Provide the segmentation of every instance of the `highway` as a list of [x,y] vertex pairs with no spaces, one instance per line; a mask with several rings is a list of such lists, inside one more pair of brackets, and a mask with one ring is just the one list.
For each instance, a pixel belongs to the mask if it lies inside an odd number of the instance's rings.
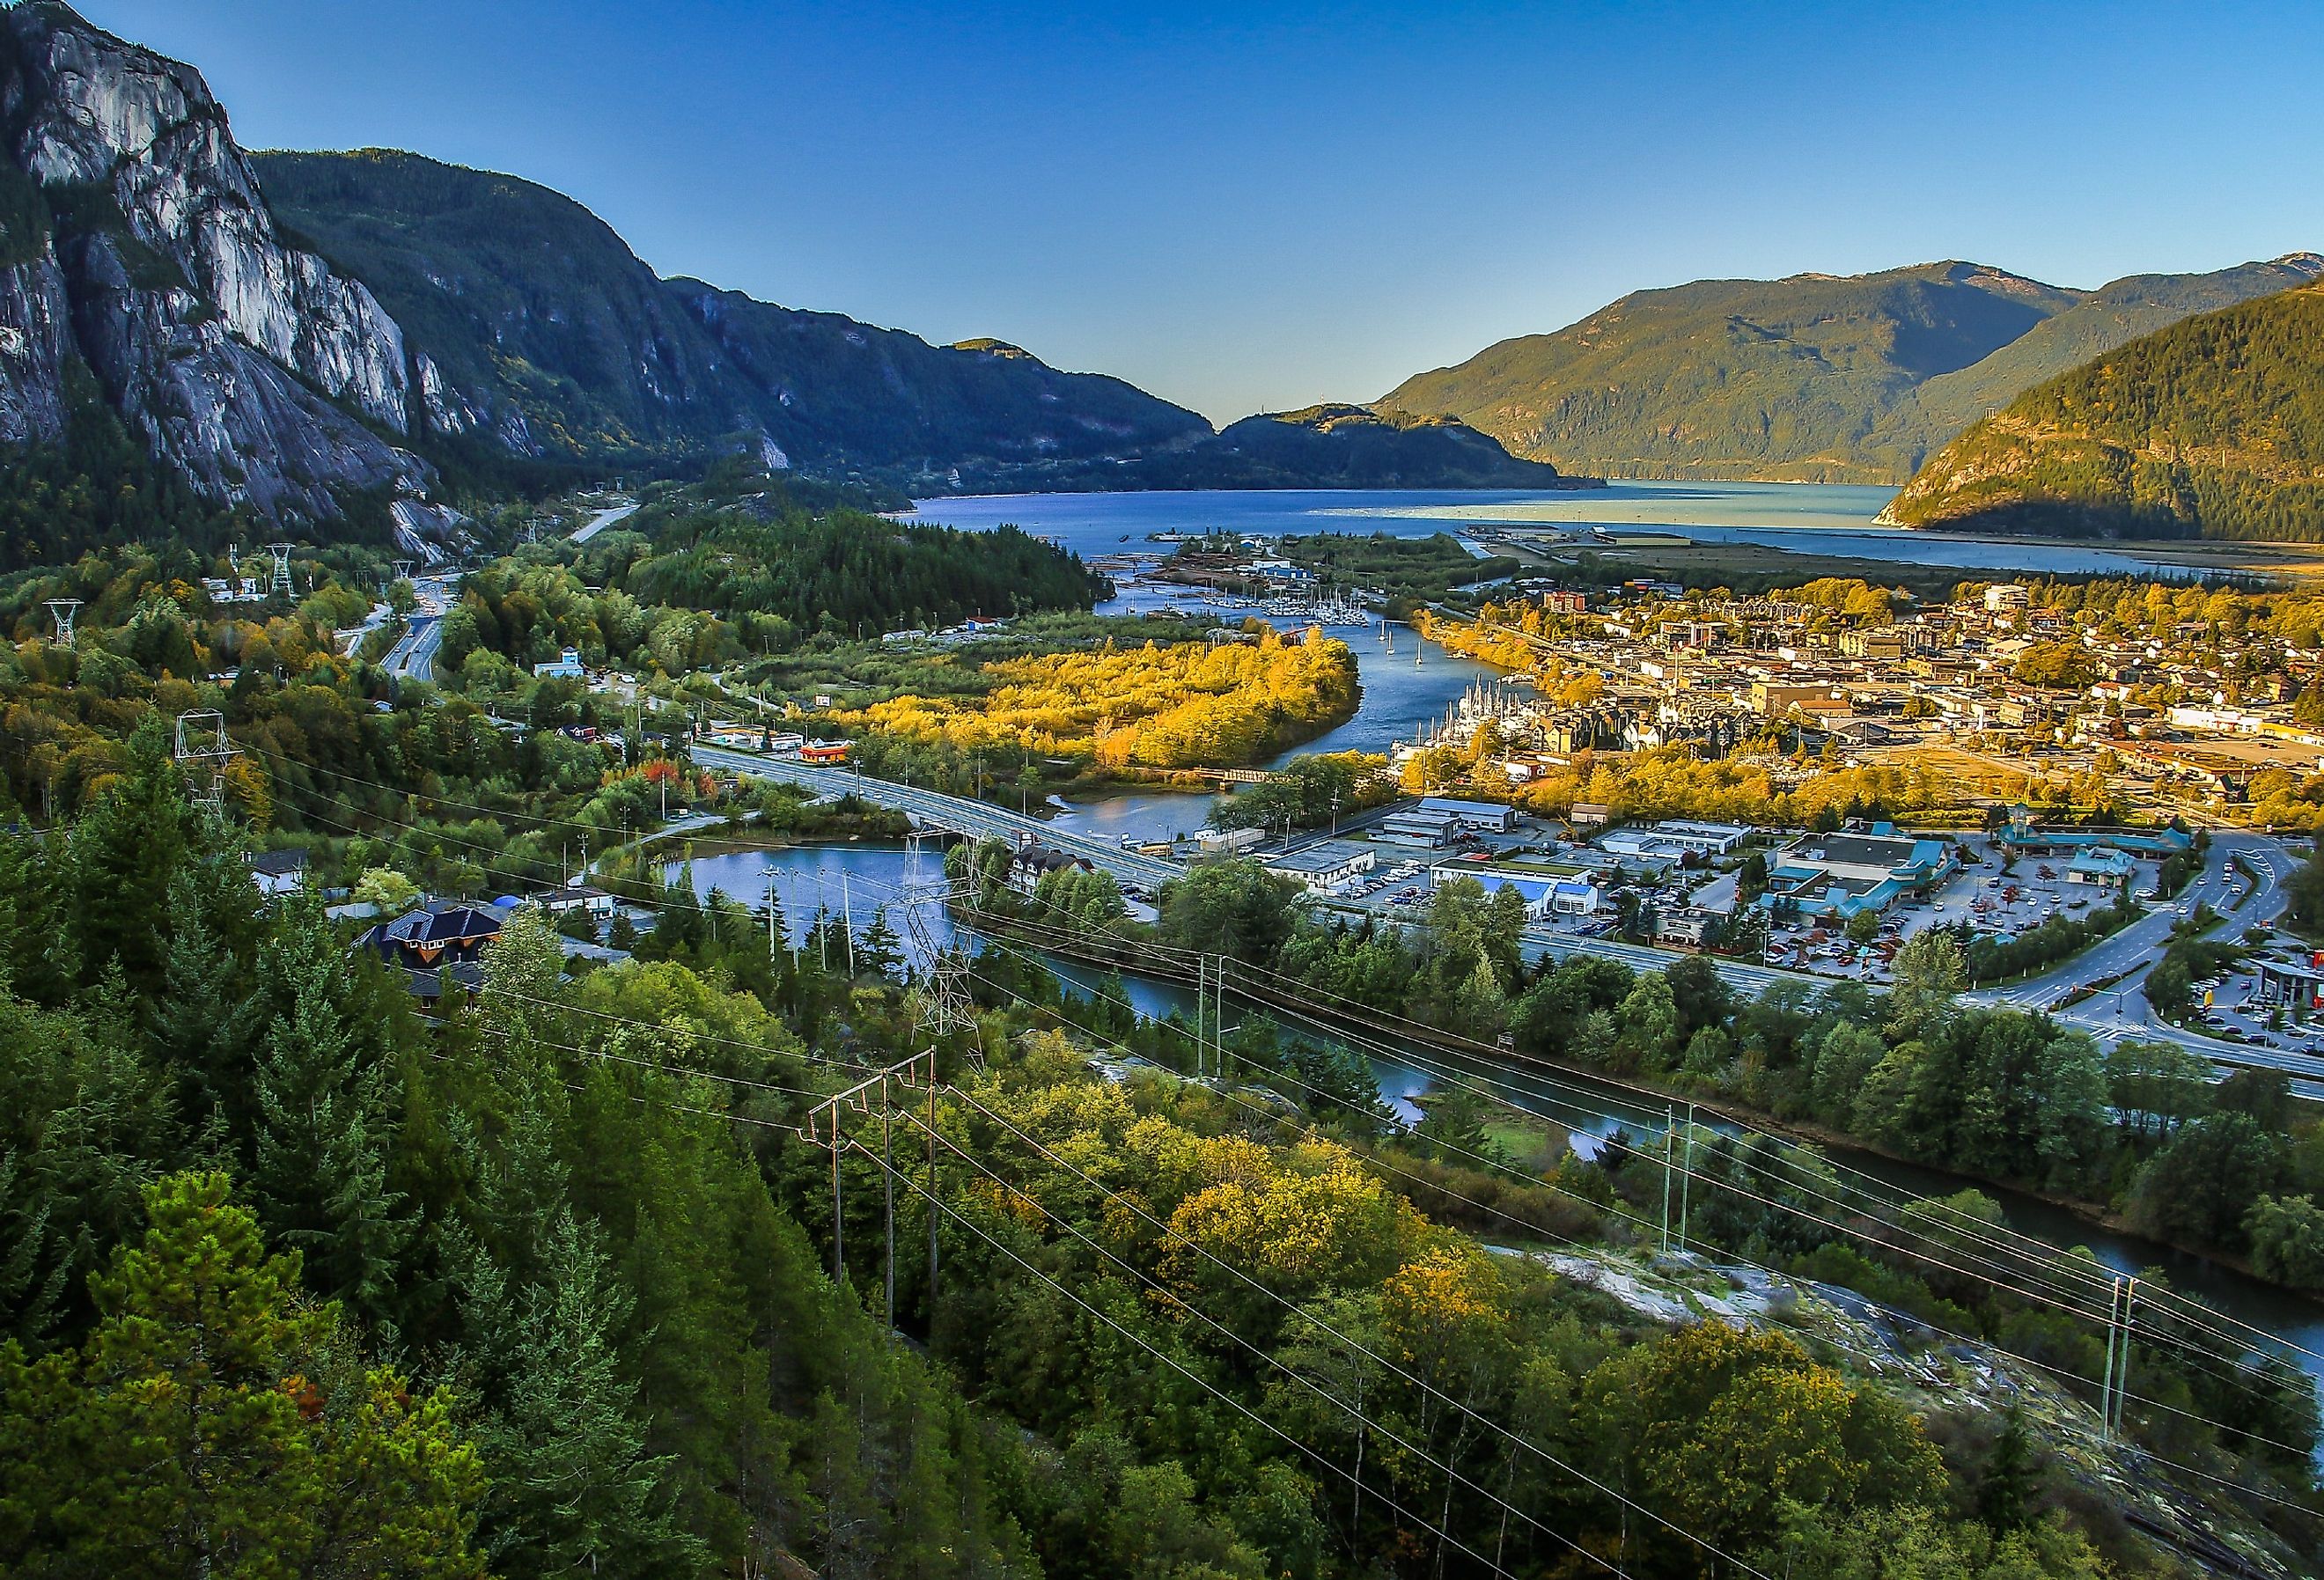
[[912,813],[925,823],[977,838],[1000,837],[1014,843],[1020,835],[1030,835],[1044,844],[1089,860],[1127,884],[1151,890],[1185,870],[1176,864],[1124,850],[1109,842],[1056,829],[1040,820],[989,804],[857,774],[853,769],[827,767],[695,743],[693,757],[701,765],[806,786],[821,794],[857,794],[872,802]]
[[405,632],[385,657],[384,667],[394,678],[432,680],[432,664],[442,640],[441,619],[451,600],[456,576],[435,576],[415,578],[413,585],[418,602]]
[[625,502],[620,504],[600,510],[571,534],[569,541],[576,543],[586,543],[600,532],[633,514],[640,507],[636,502]]
[[[2284,883],[2299,863],[2285,843],[2253,833],[2214,831],[2207,868],[2181,896],[2067,963],[2029,981],[1961,994],[1966,1002],[2032,1011],[2048,1008],[2076,985],[2135,970],[2159,956],[2182,906],[2208,903],[2236,929],[2278,919],[2285,907]],[[693,756],[704,765],[802,785],[821,793],[859,795],[867,800],[910,812],[926,823],[973,836],[1015,840],[1022,834],[1089,860],[1126,884],[1153,890],[1185,869],[1175,863],[1139,855],[986,803],[859,775],[853,769],[825,767],[696,744]],[[2205,1055],[2224,1073],[2244,1067],[2273,1068],[2290,1075],[2300,1095],[2324,1101],[2324,1058],[2214,1039],[2153,1020],[2132,983],[2072,1007],[2048,1010],[2054,1019],[2108,1043],[2128,1038],[2172,1042]],[[1685,957],[1681,952],[1538,926],[1526,929],[1522,941],[1526,959],[1588,954],[1645,970],[1665,969]],[[1714,959],[1721,977],[1734,988],[1756,993],[1782,980],[1816,989],[1832,979],[1742,960]],[[2230,875],[2228,859],[2240,853],[2259,877],[2258,886],[2241,910],[2229,910],[2242,881]],[[1352,919],[1379,916],[1357,907],[1333,907]]]

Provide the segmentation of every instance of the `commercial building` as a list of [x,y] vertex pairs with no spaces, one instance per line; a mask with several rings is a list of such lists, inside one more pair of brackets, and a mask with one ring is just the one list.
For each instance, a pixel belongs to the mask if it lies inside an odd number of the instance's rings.
[[1746,827],[1722,825],[1688,820],[1670,820],[1653,825],[1611,831],[1596,841],[1600,849],[1618,856],[1667,861],[1691,855],[1706,856],[1728,855],[1750,836],[1753,830]]
[[1447,814],[1430,812],[1418,808],[1407,808],[1390,813],[1380,821],[1371,836],[1377,841],[1429,848],[1440,848],[1450,842],[1455,828],[1454,820]]
[[1583,916],[1593,914],[1603,902],[1603,892],[1592,882],[1559,873],[1499,864],[1480,855],[1441,862],[1431,866],[1431,888],[1439,888],[1464,878],[1479,882],[1490,897],[1505,887],[1515,891],[1524,901],[1528,918],[1537,920],[1552,915]]
[[2315,952],[2301,957],[2263,956],[2255,963],[2255,995],[2264,1004],[2295,1004],[2305,1009],[2324,1009],[2324,952]]
[[2128,852],[2104,845],[2077,849],[2068,864],[2065,879],[2070,883],[2116,888],[2129,881],[2137,871],[2137,862]]
[[1301,850],[1281,854],[1265,860],[1264,868],[1268,873],[1299,882],[1311,892],[1321,892],[1335,889],[1376,866],[1377,852],[1369,846],[1344,841],[1330,841]]
[[1656,932],[1657,941],[1700,948],[1703,947],[1718,919],[1712,912],[1690,908],[1663,912],[1657,917]]
[[1448,817],[1456,827],[1495,832],[1506,832],[1515,827],[1517,813],[1514,808],[1506,804],[1436,797],[1425,797],[1419,803],[1419,811]]
[[557,678],[586,679],[586,671],[576,648],[566,647],[558,661],[534,664],[533,670],[536,679]]
[[1797,836],[1771,859],[1767,890],[1760,902],[1767,907],[1788,901],[1804,915],[1849,917],[1864,910],[1880,911],[1903,893],[1932,886],[1958,859],[1954,847],[1943,840],[1894,835],[1883,824],[1868,834],[1813,833]]

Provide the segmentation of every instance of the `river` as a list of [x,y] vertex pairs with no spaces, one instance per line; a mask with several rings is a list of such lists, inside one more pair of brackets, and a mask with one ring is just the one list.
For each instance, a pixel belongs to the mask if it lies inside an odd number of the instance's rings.
[[2107,572],[2185,577],[2190,568],[2078,542],[2016,538],[1984,539],[1876,526],[1873,520],[1895,489],[1841,485],[1621,481],[1599,491],[1320,490],[1204,491],[968,496],[918,501],[907,519],[979,530],[1010,523],[1089,557],[1155,551],[1149,532],[1222,530],[1266,536],[1333,531],[1418,536],[1483,526],[1591,526],[1661,532],[1700,541],[1745,542],[1796,553],[1860,558],[1894,563],[2034,574]]
[[[844,901],[860,930],[882,909],[909,956],[914,945],[899,892],[911,879],[903,846],[869,842],[718,855],[691,863],[692,886],[704,896],[716,890],[756,910],[771,886],[782,904],[790,942],[802,942],[819,907],[838,918]],[[2061,1208],[2018,1193],[1980,1187],[2001,1202],[2010,1227],[2059,1248],[2084,1247],[2107,1267],[2132,1274],[2161,1267],[2179,1291],[2206,1298],[2227,1315],[2308,1351],[2324,1354],[2324,1307],[2217,1263],[2136,1237],[2095,1227]],[[1551,1120],[1584,1155],[1619,1127],[1637,1134],[1661,1128],[1662,1112],[1587,1076],[1541,1077],[1489,1068],[1432,1050],[1398,1049],[1398,1039],[1381,1033],[1362,1049],[1387,1107],[1405,1123],[1417,1121],[1420,1100],[1443,1084],[1440,1071],[1493,1086],[1514,1105]],[[1958,1178],[1843,1147],[1830,1150],[1835,1161],[1904,1194],[1924,1196],[1950,1194],[1964,1186]],[[1130,1002],[1142,1017],[1193,1016],[1193,992],[1172,983],[1126,975]],[[933,907],[921,917],[923,931],[937,947],[980,941]],[[1103,975],[1073,963],[1049,959],[1050,967],[1079,991],[1089,993]],[[1344,1043],[1341,1035],[1277,1014],[1288,1030],[1319,1042]],[[920,855],[920,876],[939,877],[940,853],[932,844]],[[2324,1363],[2310,1355],[2294,1355],[2313,1379],[2324,1384]]]

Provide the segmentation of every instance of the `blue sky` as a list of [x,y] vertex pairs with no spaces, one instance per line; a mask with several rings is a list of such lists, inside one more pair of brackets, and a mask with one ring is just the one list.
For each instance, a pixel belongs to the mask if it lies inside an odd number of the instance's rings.
[[2324,245],[2324,129],[2311,112],[2324,37],[2314,5],[1632,5],[1203,6],[779,5],[723,0],[82,0],[90,20],[200,67],[249,146],[397,146],[541,180],[588,204],[655,267],[948,340],[995,334],[1063,366],[1114,373],[1220,420],[1325,399],[1373,399],[1410,372],[1461,359],[1498,337],[1561,327],[1628,290],[1707,276],[1853,272],[1960,256],[2076,286],[2141,271],[2200,269]]

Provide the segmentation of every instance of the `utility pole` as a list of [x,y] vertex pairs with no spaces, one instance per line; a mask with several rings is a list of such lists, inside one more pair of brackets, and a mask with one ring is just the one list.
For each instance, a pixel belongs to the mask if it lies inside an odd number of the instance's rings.
[[924,1056],[929,1062],[928,1080],[932,1095],[935,1084],[934,1051],[927,1055],[914,1055],[816,1104],[807,1113],[801,1134],[810,1144],[816,1140],[825,1115],[829,1123],[834,1212],[834,1282],[844,1287],[843,1151],[849,1143],[841,1123],[846,1107],[867,1111],[866,1095],[876,1086],[881,1094],[883,1140],[881,1158],[886,1188],[887,1266],[887,1314],[892,1333],[893,1302],[893,1256],[892,1123],[888,1102],[891,1079],[907,1076]]
[[894,1171],[892,1141],[892,1115],[889,1101],[888,1079],[884,1072],[881,1079],[884,1243],[885,1247],[885,1286],[883,1319],[890,1335],[895,1331],[896,1307],[895,1232],[894,1216]]
[[224,779],[226,764],[238,753],[227,736],[222,714],[215,710],[196,710],[178,716],[173,755],[188,777],[189,796],[194,805],[222,814],[224,804]]
[[1680,1212],[1678,1239],[1678,1249],[1683,1253],[1686,1251],[1688,1239],[1690,1187],[1692,1173],[1692,1155],[1696,1116],[1695,1105],[1690,1102],[1688,1123],[1683,1136],[1680,1183]]
[[1665,1143],[1663,1151],[1663,1183],[1661,1214],[1661,1239],[1663,1250],[1666,1252],[1670,1245],[1670,1216],[1673,1167],[1676,1141],[1674,1106],[1666,1105],[1665,1117]]

